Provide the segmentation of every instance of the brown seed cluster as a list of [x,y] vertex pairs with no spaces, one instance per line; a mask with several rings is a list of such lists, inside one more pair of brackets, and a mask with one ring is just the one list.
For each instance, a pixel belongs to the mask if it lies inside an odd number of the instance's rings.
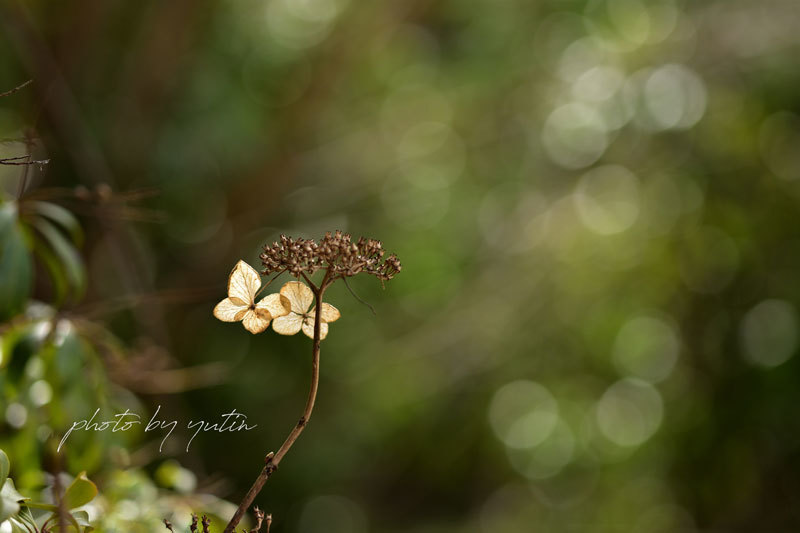
[[401,269],[401,264],[394,254],[384,258],[385,252],[380,241],[361,237],[353,243],[351,235],[337,231],[333,233],[329,232],[318,243],[311,239],[294,239],[281,234],[280,241],[264,247],[264,251],[260,256],[264,269],[263,274],[279,273],[287,271],[296,277],[300,277],[303,273],[312,274],[319,270],[330,270],[333,277],[350,277],[362,273],[373,275],[382,280],[391,280]]

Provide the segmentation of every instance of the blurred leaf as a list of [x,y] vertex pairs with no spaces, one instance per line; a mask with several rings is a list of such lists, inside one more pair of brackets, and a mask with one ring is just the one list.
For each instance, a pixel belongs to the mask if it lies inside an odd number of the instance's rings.
[[17,223],[17,213],[16,204],[8,202],[0,206],[0,319],[10,318],[22,310],[31,290],[32,278],[32,264],[30,255],[25,243],[23,231]]
[[66,299],[70,285],[65,272],[60,262],[57,257],[48,247],[42,246],[34,246],[34,252],[38,257],[48,274],[52,283],[55,298],[54,305],[58,305]]
[[87,511],[76,511],[72,513],[72,514],[75,519],[79,525],[84,527],[84,531],[88,532],[93,530],[89,520],[89,516]]
[[80,336],[73,331],[69,331],[66,335],[61,343],[57,348],[54,357],[54,371],[53,380],[57,379],[62,383],[69,387],[82,389],[79,383],[74,380],[80,380],[82,373],[81,371],[84,366],[87,358],[86,347]]
[[6,378],[13,384],[18,384],[24,375],[25,369],[32,356],[38,351],[41,345],[41,339],[37,332],[37,327],[36,323],[23,323],[19,329],[19,335],[12,334],[9,339],[6,365]]
[[4,484],[8,476],[10,469],[10,462],[8,457],[2,449],[0,449],[0,484]]
[[25,503],[26,506],[33,509],[45,510],[48,511],[53,512],[57,511],[57,505],[53,504],[30,501]]
[[67,279],[74,290],[76,295],[80,295],[85,288],[86,282],[86,275],[80,255],[77,250],[61,231],[60,231],[47,220],[43,218],[38,218],[32,222],[32,225],[45,240],[63,268]]
[[89,503],[97,495],[98,490],[95,484],[89,480],[84,471],[77,476],[66,490],[64,496],[64,500],[65,506],[69,509],[73,509]]
[[0,523],[6,520],[19,511],[19,504],[12,500],[8,499],[4,497],[0,497]]
[[[15,490],[12,480],[6,478],[8,471],[8,460],[4,453],[0,450],[0,463],[4,457],[6,466],[5,471],[5,475],[0,475],[0,479],[3,483],[2,490],[0,490],[0,522],[2,522],[18,512],[19,510],[19,500],[23,499],[21,495]],[[4,468],[1,463],[0,469]],[[4,473],[0,471],[0,474]]]
[[26,500],[26,498],[19,493],[16,489],[13,480],[7,478],[0,492],[0,497],[8,498],[12,500],[17,502]]
[[77,218],[68,210],[61,206],[49,202],[33,201],[26,204],[28,209],[44,218],[48,219],[65,230],[75,244],[79,246],[83,243],[83,231]]

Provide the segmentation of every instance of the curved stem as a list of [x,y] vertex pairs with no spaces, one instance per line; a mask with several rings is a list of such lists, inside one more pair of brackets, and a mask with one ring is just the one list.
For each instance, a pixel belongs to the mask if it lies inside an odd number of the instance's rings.
[[3,97],[8,96],[22,89],[33,82],[33,78],[28,80],[15,88],[9,90],[2,93],[0,93],[0,97]]
[[302,415],[290,433],[277,452],[268,454],[265,460],[265,465],[257,478],[239,505],[236,511],[225,529],[223,533],[234,533],[236,527],[267,481],[302,432],[311,417],[318,389],[319,376],[321,317],[321,309],[323,293],[327,287],[326,283],[329,279],[330,272],[328,270],[319,288],[312,285],[315,294],[316,310],[314,324],[314,335],[312,349],[312,369],[311,384],[305,407]]

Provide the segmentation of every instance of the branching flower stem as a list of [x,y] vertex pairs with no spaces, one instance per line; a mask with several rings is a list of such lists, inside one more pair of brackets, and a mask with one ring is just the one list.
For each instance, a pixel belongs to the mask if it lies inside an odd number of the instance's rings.
[[315,403],[319,381],[319,369],[320,355],[322,306],[324,292],[333,281],[332,271],[328,268],[319,286],[315,285],[304,273],[302,274],[315,296],[315,305],[314,334],[312,348],[312,371],[310,388],[303,414],[277,452],[267,454],[265,464],[257,478],[239,505],[236,511],[225,529],[223,533],[234,533],[235,529],[248,509],[267,481],[303,431],[311,416]]

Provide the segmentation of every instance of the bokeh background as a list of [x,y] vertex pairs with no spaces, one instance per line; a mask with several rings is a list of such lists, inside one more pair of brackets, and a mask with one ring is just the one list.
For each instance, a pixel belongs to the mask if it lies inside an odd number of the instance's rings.
[[[102,494],[89,509],[106,531],[155,531],[164,515],[185,521],[190,509],[226,514],[254,480],[266,451],[276,450],[302,410],[308,384],[310,342],[305,337],[253,336],[210,315],[234,263],[241,258],[257,266],[260,247],[281,234],[317,238],[333,228],[377,238],[404,263],[403,271],[383,289],[374,278],[355,278],[351,288],[376,308],[377,316],[337,284],[327,296],[343,313],[322,346],[322,377],[315,417],[256,502],[276,516],[272,531],[344,533],[796,531],[800,526],[800,362],[798,358],[800,287],[800,68],[800,11],[792,0],[690,2],[675,0],[475,0],[463,1],[249,0],[16,2],[0,2],[0,93],[32,78],[33,84],[0,100],[0,157],[50,158],[49,165],[3,166],[2,347],[0,354],[0,446],[9,453],[18,489],[34,492],[47,484],[46,472],[88,470]],[[214,420],[234,407],[259,426],[253,433],[199,436],[185,453],[185,429],[159,454],[159,436],[142,434],[78,436],[58,460],[51,445],[71,421],[128,408],[149,416],[160,404],[163,417]]]

